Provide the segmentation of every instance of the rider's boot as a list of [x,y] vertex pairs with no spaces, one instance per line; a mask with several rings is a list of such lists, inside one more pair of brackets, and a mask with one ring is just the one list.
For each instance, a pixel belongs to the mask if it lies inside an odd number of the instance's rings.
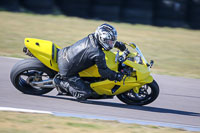
[[69,84],[70,84],[69,91],[77,100],[77,101],[81,102],[85,102],[89,96],[90,97],[92,95],[92,91],[90,87],[90,86],[85,83],[84,82],[79,76],[72,76],[74,77],[70,77],[68,80]]
[[53,83],[55,86],[58,92],[58,95],[62,95],[68,93],[69,91],[69,83],[67,81],[63,80],[61,76],[60,75],[56,75],[54,79],[53,78]]

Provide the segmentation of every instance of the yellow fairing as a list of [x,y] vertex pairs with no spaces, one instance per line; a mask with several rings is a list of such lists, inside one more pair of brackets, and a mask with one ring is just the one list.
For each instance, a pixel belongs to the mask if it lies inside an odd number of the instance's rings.
[[43,40],[31,38],[25,38],[25,45],[34,56],[38,59],[45,65],[50,68],[56,71],[58,71],[57,58],[57,52],[58,52],[60,47],[59,46],[55,44],[50,41]]
[[[128,60],[127,60],[123,63],[126,64],[128,66],[129,66],[135,69],[136,71],[137,82],[143,83],[141,82],[146,82],[146,79],[148,79],[150,75],[150,71],[148,67],[145,65],[138,64]],[[153,81],[153,77],[151,81],[150,79],[151,83]]]
[[140,84],[137,83],[135,78],[131,77],[130,77],[125,80],[125,84],[123,84],[123,81],[119,82],[116,82],[116,83],[113,81],[107,80],[99,82],[93,83],[90,85],[93,90],[94,90],[100,95],[106,94],[107,95],[116,95],[134,88],[135,86],[139,86]]
[[136,74],[134,71],[133,74],[129,77],[128,77],[120,82],[116,82],[116,83],[113,81],[107,80],[99,82],[93,83],[90,85],[92,89],[100,95],[104,95],[102,94],[109,95],[117,95],[132,89],[137,89],[141,87],[141,86],[145,84],[150,83],[153,81],[153,77],[150,74],[150,72],[147,66],[145,65],[141,65],[128,60],[127,60],[123,63],[135,69],[136,70]]
[[135,77],[127,77],[124,82],[123,84],[123,80],[120,82],[116,82],[116,83],[113,81],[107,80],[94,83],[93,83],[90,85],[92,89],[100,95],[104,95],[102,94],[109,95],[117,95],[132,89],[139,88],[143,85],[149,83],[151,83],[153,81],[153,77],[149,75],[147,78],[140,82],[139,83]]

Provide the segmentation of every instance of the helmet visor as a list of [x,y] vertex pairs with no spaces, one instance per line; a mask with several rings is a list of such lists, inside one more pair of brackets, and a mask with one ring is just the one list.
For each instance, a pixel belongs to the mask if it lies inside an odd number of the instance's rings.
[[109,45],[110,48],[113,48],[116,42],[116,40],[106,40],[106,44]]

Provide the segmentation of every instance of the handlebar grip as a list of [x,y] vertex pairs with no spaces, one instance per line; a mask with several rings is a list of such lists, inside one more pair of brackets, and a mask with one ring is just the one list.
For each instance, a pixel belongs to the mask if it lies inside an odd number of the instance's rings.
[[130,53],[128,49],[126,47],[126,50],[124,50],[122,56],[119,56],[118,61],[121,62],[125,61],[127,57]]

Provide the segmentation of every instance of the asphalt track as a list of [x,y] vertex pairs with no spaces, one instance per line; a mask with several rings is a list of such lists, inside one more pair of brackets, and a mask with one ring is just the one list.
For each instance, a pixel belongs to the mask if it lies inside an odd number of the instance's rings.
[[199,87],[200,79],[194,79],[161,75],[152,75],[158,83],[160,87],[160,94],[157,100],[151,104],[141,107],[137,106],[133,106],[127,105],[121,102],[117,98],[106,100],[91,100],[91,103],[78,103],[75,99],[71,97],[61,96],[56,96],[57,92],[55,90],[45,95],[41,96],[36,96],[23,94],[14,88],[10,81],[9,76],[10,71],[12,67],[18,60],[10,58],[0,57],[0,107],[10,107],[19,108],[40,110],[56,112],[67,113],[91,115],[106,117],[115,117],[127,119],[131,120],[132,119],[161,122],[167,123],[180,124],[194,126],[200,129],[200,89]]

